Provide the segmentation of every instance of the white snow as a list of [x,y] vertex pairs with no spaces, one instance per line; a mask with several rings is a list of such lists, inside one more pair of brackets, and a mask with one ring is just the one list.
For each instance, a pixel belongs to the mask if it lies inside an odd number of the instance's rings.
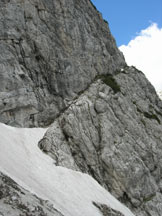
[[14,128],[0,123],[0,171],[9,176],[20,185],[43,199],[51,201],[56,209],[66,216],[101,216],[100,211],[91,203],[94,201],[99,203],[106,204],[116,210],[120,211],[126,216],[133,216],[129,209],[124,206],[102,187],[91,177],[89,175],[74,171],[61,167],[56,167],[54,164],[52,159],[41,151],[38,147],[38,142],[43,136],[46,130],[39,128]]
[[158,92],[158,94],[161,100],[162,100],[162,91],[160,92]]

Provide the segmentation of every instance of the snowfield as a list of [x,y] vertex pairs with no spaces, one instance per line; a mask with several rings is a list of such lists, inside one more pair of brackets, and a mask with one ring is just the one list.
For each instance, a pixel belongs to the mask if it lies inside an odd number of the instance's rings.
[[162,91],[158,93],[159,96],[162,101]]
[[41,128],[16,128],[0,123],[0,171],[9,176],[21,186],[35,194],[39,197],[52,202],[54,207],[66,216],[101,216],[100,212],[92,203],[92,201],[108,205],[112,208],[121,212],[126,216],[133,216],[129,209],[124,206],[102,187],[91,177],[89,175],[74,171],[61,167],[55,166],[52,159],[41,151],[38,147],[38,142],[43,136],[46,130]]

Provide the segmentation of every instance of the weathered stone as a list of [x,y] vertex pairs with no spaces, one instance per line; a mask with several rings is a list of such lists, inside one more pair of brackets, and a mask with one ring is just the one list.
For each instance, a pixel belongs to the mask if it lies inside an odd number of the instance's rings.
[[[101,184],[105,187],[119,199],[130,207],[135,213],[138,212],[141,216],[150,215],[149,211],[154,211],[154,216],[160,216],[162,207],[161,190],[162,166],[161,160],[162,150],[162,140],[161,136],[162,128],[162,102],[158,97],[154,89],[142,73],[132,67],[127,67],[123,70],[112,77],[120,88],[120,92],[114,92],[113,88],[107,84],[100,78],[93,83],[78,99],[74,100],[70,106],[50,127],[45,136],[48,137],[48,145],[51,144],[51,148],[50,155],[57,155],[57,164],[60,166],[66,166],[72,169],[80,170],[90,174]],[[150,209],[153,205],[155,210],[144,210]]]
[[64,216],[58,211],[57,211],[49,201],[43,200],[25,190],[14,182],[12,179],[5,175],[0,172],[0,215],[3,216],[21,216],[28,216],[26,215],[35,216]]
[[50,0],[35,0],[31,2],[30,0],[20,1],[21,0],[5,1],[0,0],[0,17],[0,110],[0,121],[15,126],[23,127],[44,126],[51,124],[56,117],[62,110],[68,106],[69,102],[88,86],[98,74],[114,73],[115,70],[125,63],[122,55],[117,48],[106,23],[103,20],[99,12],[97,11],[89,0],[58,0],[54,1]]
[[[46,126],[53,123],[39,143],[39,147],[47,154],[52,157],[56,165],[88,173],[93,176],[96,180],[130,208],[137,216],[160,216],[162,211],[162,106],[162,102],[156,94],[154,89],[142,73],[133,67],[126,67],[123,56],[116,46],[107,24],[89,0],[32,0],[0,0],[0,122],[15,126],[23,127]],[[44,215],[62,215],[53,208],[50,212],[45,203],[19,187],[9,179],[0,174],[0,181],[1,185],[0,196],[0,215],[11,215],[13,210],[15,215],[25,214]],[[102,205],[98,205],[104,216],[108,214],[109,209]],[[113,214],[120,215],[116,212],[110,211]],[[39,206],[39,201],[44,203]]]
[[97,203],[94,202],[93,204],[101,211],[103,216],[125,216],[123,214],[115,210],[114,210],[106,205]]

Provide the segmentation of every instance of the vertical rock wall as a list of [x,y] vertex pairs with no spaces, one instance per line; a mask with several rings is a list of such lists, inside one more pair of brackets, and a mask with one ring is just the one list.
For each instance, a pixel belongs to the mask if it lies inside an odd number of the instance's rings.
[[114,40],[109,30],[108,25],[102,18],[99,12],[97,11],[89,0],[85,0],[81,1],[77,0],[32,0],[20,0],[4,1],[0,0],[0,96],[0,121],[10,125],[22,127],[45,126],[49,125],[62,110],[67,107],[70,101],[86,88],[98,74],[114,73],[115,70],[125,63],[122,55],[117,48]]
[[143,73],[132,67],[126,67],[112,76],[108,75],[99,76],[97,80],[76,100],[74,100],[72,105],[57,119],[54,122],[48,130],[44,137],[39,143],[41,149],[54,159],[56,165],[63,166],[90,174],[102,185],[107,188],[110,192],[131,208],[137,216],[151,216],[149,215],[159,216],[162,211],[162,159],[162,102],[158,97],[154,89],[147,80]]

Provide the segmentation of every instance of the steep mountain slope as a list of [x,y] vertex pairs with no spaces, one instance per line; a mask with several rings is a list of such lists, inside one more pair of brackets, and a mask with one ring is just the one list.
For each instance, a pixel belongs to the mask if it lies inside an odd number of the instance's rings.
[[[117,48],[107,24],[89,0],[0,0],[0,123],[0,164],[0,214],[4,216],[22,215],[91,216],[108,215],[121,216],[133,216],[133,214],[140,216],[161,216],[162,206],[162,103],[155,91],[142,72],[133,67],[127,67],[122,54]],[[52,125],[48,128],[16,128],[8,126],[1,123],[19,127],[43,127]],[[111,195],[112,194],[131,209],[132,213]]]
[[127,67],[117,72],[114,76],[107,75],[103,76],[99,76],[93,84],[58,118],[47,131],[44,137],[39,143],[40,148],[46,152],[55,160],[55,164],[91,174],[97,181],[133,210],[138,215],[146,216],[153,215],[161,216],[162,208],[162,164],[161,160],[162,152],[162,102],[158,97],[154,89],[145,77],[143,73],[134,68]]
[[52,216],[64,216],[59,212],[57,211],[49,201],[38,198],[37,196],[26,190],[25,190],[19,185],[10,178],[0,172],[0,215],[3,216],[24,216],[28,215],[33,216],[47,216],[45,215]]
[[8,1],[0,0],[0,93],[0,121],[11,125],[28,127],[49,125],[58,114],[62,110],[67,106],[69,101],[76,97],[78,93],[84,90],[91,82],[97,74],[113,73],[119,67],[125,63],[122,55],[115,45],[115,42],[108,28],[107,23],[103,21],[100,14],[98,13],[89,0],[47,0],[18,0]]
[[[133,216],[133,214],[102,187],[93,179],[90,176],[61,167],[55,166],[52,159],[43,153],[38,147],[37,142],[46,130],[38,128],[33,129],[15,128],[0,124],[0,140],[2,140],[0,147],[0,170],[14,179],[17,183],[45,200],[48,200],[51,205],[47,206],[48,202],[42,202],[42,212],[38,211],[38,215],[42,214],[47,211],[47,215],[52,215],[80,216],[84,215],[86,216],[93,215],[100,216],[100,204],[107,206],[108,209],[113,209],[117,210],[116,215],[119,214],[123,216]],[[10,180],[2,175],[2,179],[0,176],[0,181],[6,179],[7,184],[11,182],[12,190],[9,190],[8,203],[4,202],[3,196],[5,196],[4,190],[2,191],[4,185],[0,186],[2,194],[0,197],[0,211],[5,212],[2,210],[8,207],[9,213],[6,215],[12,215],[13,213],[11,207],[15,207],[15,211],[19,212],[23,207],[25,211],[32,209],[36,210],[34,204],[40,206],[39,199],[30,195],[30,200],[28,193],[24,196],[30,201],[29,205],[22,203],[23,199],[20,199],[21,203],[17,200],[19,197],[18,193],[10,193],[13,189],[24,192],[23,190]],[[33,211],[31,215],[36,215],[37,213]],[[30,211],[25,214],[28,215]],[[33,204],[31,201],[33,198]]]

